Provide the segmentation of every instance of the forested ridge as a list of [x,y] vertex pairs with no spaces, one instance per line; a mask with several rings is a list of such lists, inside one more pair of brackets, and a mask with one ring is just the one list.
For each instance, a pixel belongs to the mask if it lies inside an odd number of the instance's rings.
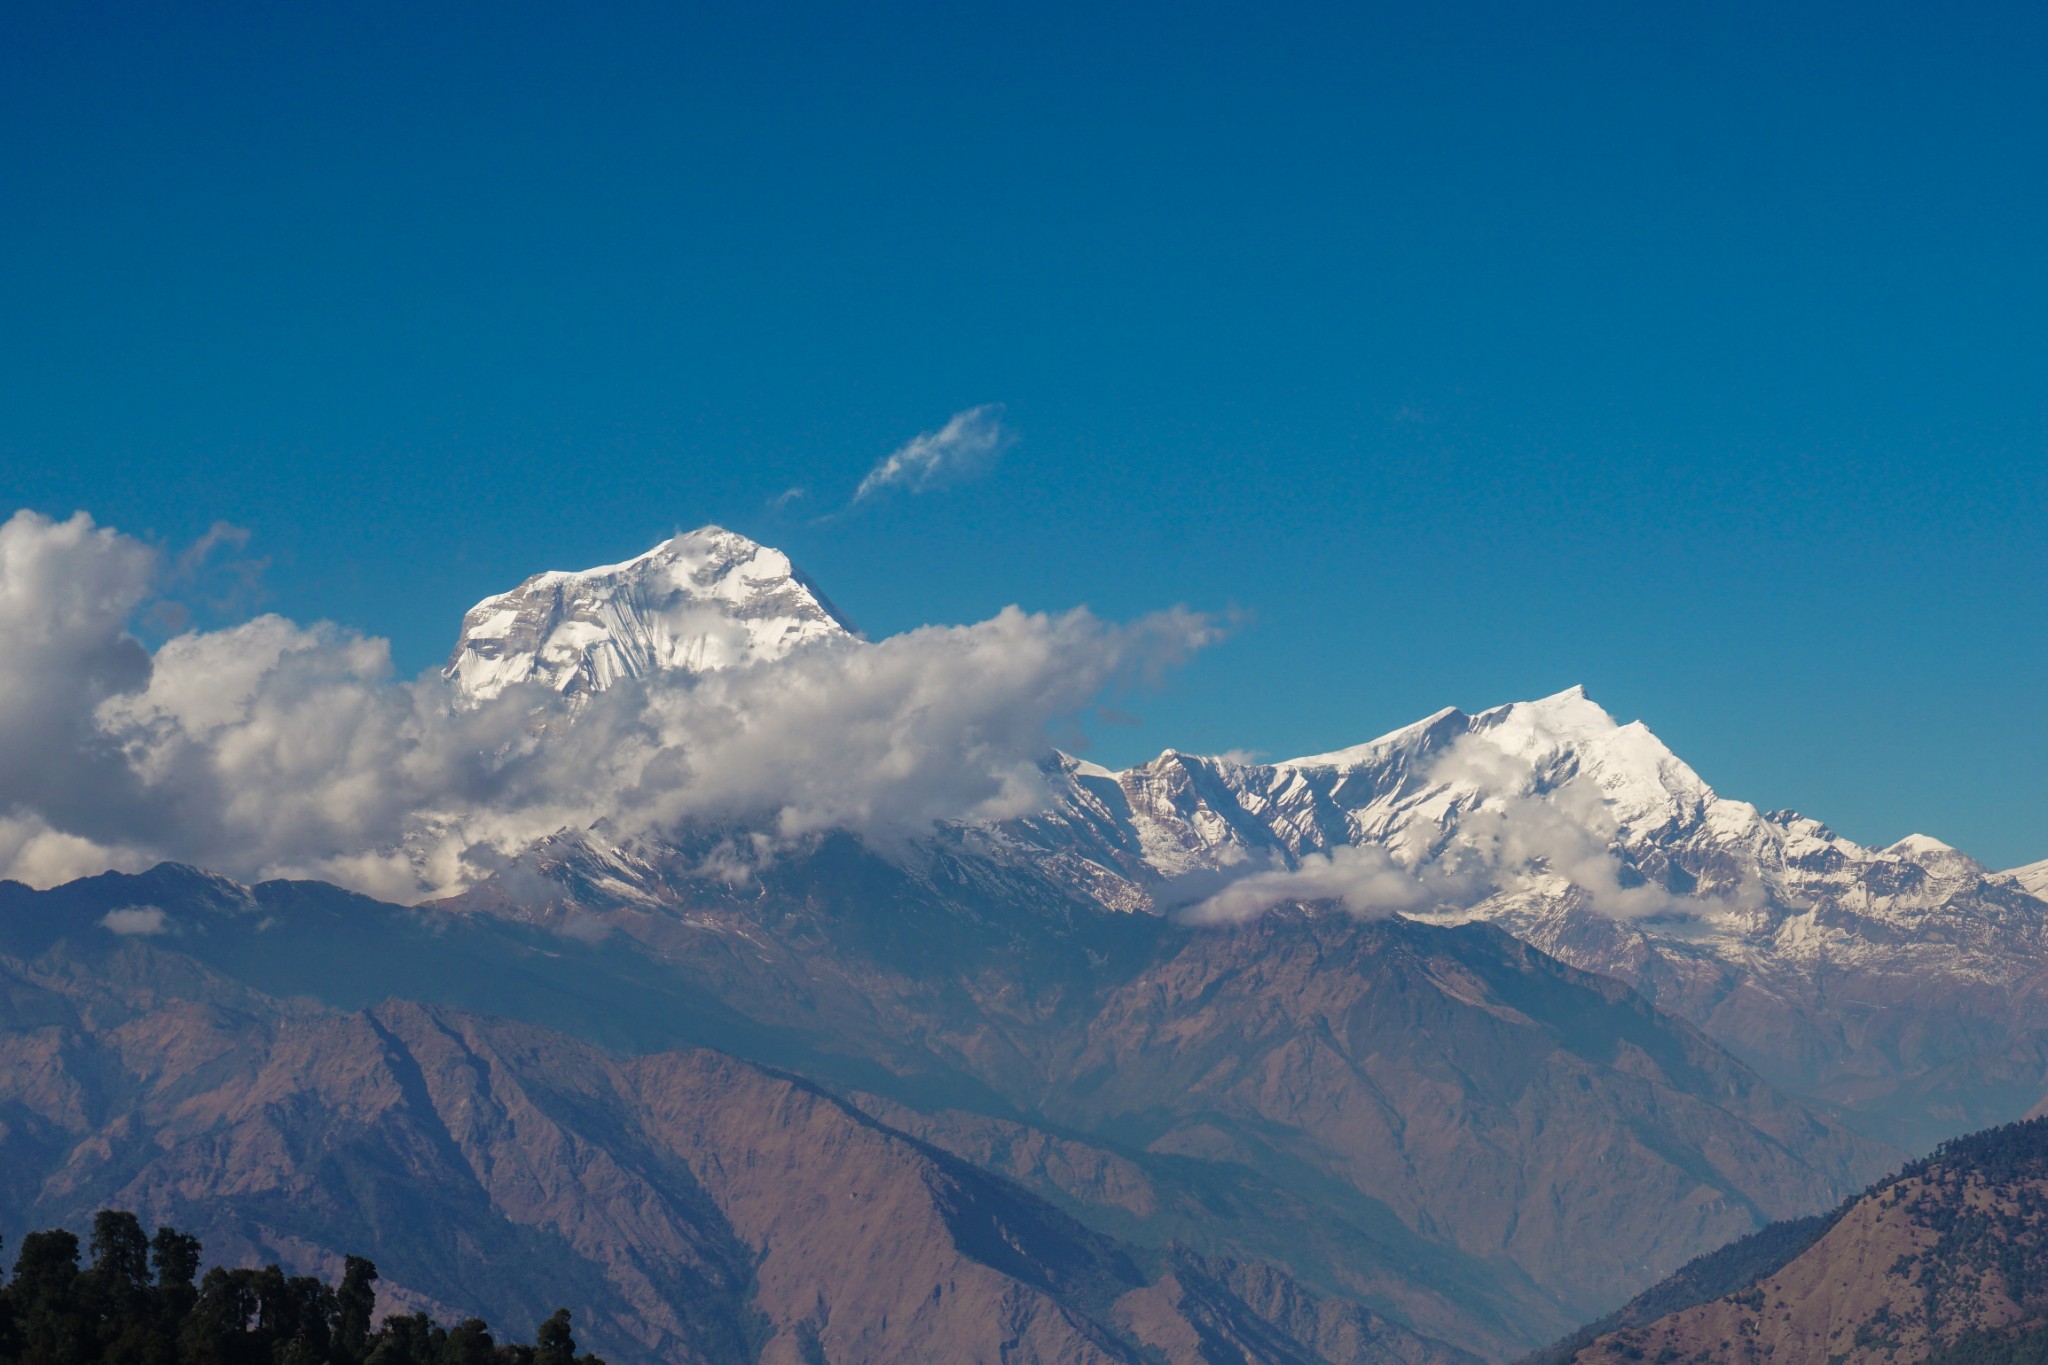
[[81,1265],[79,1238],[63,1228],[24,1235],[11,1277],[0,1288],[0,1365],[604,1365],[597,1356],[577,1353],[568,1310],[559,1310],[539,1327],[534,1344],[496,1342],[484,1321],[472,1318],[446,1329],[423,1313],[389,1316],[373,1328],[377,1268],[366,1258],[348,1256],[338,1286],[307,1276],[288,1276],[275,1264],[260,1269],[212,1267],[202,1277],[200,1240],[166,1226],[149,1238],[133,1213],[105,1209],[94,1217],[87,1265]]

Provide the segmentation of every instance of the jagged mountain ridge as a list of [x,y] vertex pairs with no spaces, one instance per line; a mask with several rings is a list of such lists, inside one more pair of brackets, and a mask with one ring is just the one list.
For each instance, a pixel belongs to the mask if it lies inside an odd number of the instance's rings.
[[[129,975],[90,1027],[193,988],[187,958],[297,1012],[316,1001],[401,1035],[388,1001],[495,1016],[607,1049],[625,1066],[699,1047],[803,1077],[845,1110],[1011,1182],[1148,1263],[1142,1281],[1096,1277],[1046,1310],[1192,1360],[1226,1337],[1253,1359],[1505,1358],[1551,1337],[1727,1237],[1831,1202],[1897,1156],[1773,1087],[1709,1040],[1609,976],[1583,973],[1498,927],[1557,906],[1596,930],[1649,895],[1699,897],[1700,881],[1647,893],[1628,841],[1685,827],[1718,800],[1641,727],[1618,727],[1579,693],[1475,716],[1452,711],[1358,749],[1280,765],[1170,755],[1124,774],[1050,755],[1041,814],[1000,824],[947,824],[908,846],[878,850],[845,833],[788,839],[734,875],[747,829],[693,823],[635,841],[601,823],[544,839],[453,904],[403,911],[313,884],[248,887],[170,870],[35,893],[0,887],[0,951],[46,979],[146,957],[163,971]],[[42,1004],[13,1022],[76,1082],[47,1112],[0,1111],[9,1132],[42,1134],[16,1165],[16,1203],[116,1187],[193,1138],[219,1154],[317,1146],[318,1126],[119,1128],[122,1066],[103,1041],[63,1036]],[[576,700],[642,671],[773,664],[776,650],[865,648],[842,633],[725,654],[644,645],[649,611],[615,570],[598,572],[612,598],[537,579],[526,635],[472,631],[461,650],[502,668],[501,683],[560,687],[562,727],[599,714]],[[483,1244],[507,1209],[473,1175],[595,1150],[642,1170],[646,1127],[629,1096],[594,1131],[581,1118],[482,1147],[490,1161],[434,1165]],[[666,1294],[628,1293],[635,1238],[610,1229],[591,1290],[635,1341]],[[1329,881],[1286,882],[1346,853],[1419,892],[1333,914]],[[740,572],[729,595],[686,593],[687,638],[751,641],[752,581]],[[584,1080],[614,1063],[481,1020],[433,1028],[517,1040],[498,1056],[554,1056]],[[265,1100],[302,1114],[373,1057],[338,1042],[301,1086]],[[1184,924],[1177,914],[1264,879],[1285,884],[1241,923]],[[726,1163],[783,1139],[765,1122],[728,1130],[705,1156]],[[348,1165],[290,1171],[295,1208],[321,1208]],[[383,1169],[414,1141],[379,1118],[361,1131]],[[223,1157],[180,1189],[225,1190],[245,1163]],[[729,537],[725,564],[771,565],[761,547]],[[1143,1317],[1104,1317],[1112,1279]],[[753,1243],[719,1234],[704,1245],[744,1261]],[[511,1060],[492,1092],[535,1079]],[[297,1248],[342,1245],[341,1222]],[[161,1097],[172,1117],[203,1088]],[[736,1322],[754,1310],[713,1288]]]
[[2047,1078],[2048,909],[2011,875],[1996,875],[1941,842],[1916,834],[1880,850],[1857,845],[1812,819],[1721,797],[1639,723],[1620,725],[1578,689],[1473,715],[1451,710],[1348,751],[1267,765],[1172,754],[1120,774],[1069,761],[1052,812],[1011,830],[1017,842],[1105,869],[1103,899],[1135,910],[1170,905],[1179,886],[1250,867],[1299,869],[1342,849],[1383,849],[1396,866],[1419,877],[1413,899],[1387,908],[1442,923],[1484,918],[1575,965],[1624,979],[1728,1044],[1781,1085],[1867,1112],[1888,1139],[1923,1148],[1952,1130],[2021,1114]]

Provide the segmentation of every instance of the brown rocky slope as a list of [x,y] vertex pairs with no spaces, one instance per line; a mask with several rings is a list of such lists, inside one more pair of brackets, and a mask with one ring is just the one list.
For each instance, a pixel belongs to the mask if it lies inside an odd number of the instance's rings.
[[[1783,1230],[1736,1284],[1717,1282],[1718,1273],[1740,1264],[1742,1247],[1698,1264],[1545,1358],[1589,1365],[1642,1361],[1834,1362],[1838,1365],[1903,1365],[1907,1362],[2038,1359],[2048,1340],[2048,1119],[2033,1119],[1955,1140],[1875,1186],[1828,1217]],[[1673,1307],[1653,1317],[1649,1305]]]
[[821,1360],[1435,1362],[1470,1360],[1355,1308],[1311,1294],[1271,1269],[1139,1252],[1092,1232],[1024,1190],[879,1124],[801,1081],[701,1048],[621,1058],[530,1025],[398,1001],[354,1013],[283,1004],[132,944],[90,974],[0,961],[0,1163],[9,1204],[28,1222],[77,1222],[102,1205],[192,1227],[216,1257],[332,1268],[345,1250],[366,1253],[385,1268],[384,1309],[423,1307],[445,1318],[476,1313],[516,1329],[562,1302],[575,1303],[584,1336],[614,1359],[692,1362]]

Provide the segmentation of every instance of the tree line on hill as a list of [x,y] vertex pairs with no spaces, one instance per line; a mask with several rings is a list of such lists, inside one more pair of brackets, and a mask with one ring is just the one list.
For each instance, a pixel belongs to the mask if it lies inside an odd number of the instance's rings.
[[275,1264],[260,1269],[212,1267],[202,1277],[200,1240],[167,1226],[148,1238],[133,1213],[105,1209],[94,1217],[90,1241],[91,1265],[81,1267],[79,1238],[63,1228],[33,1232],[23,1238],[11,1277],[0,1289],[0,1365],[605,1365],[597,1356],[577,1353],[568,1310],[559,1310],[540,1325],[533,1344],[496,1342],[481,1318],[444,1328],[424,1313],[388,1316],[373,1328],[377,1269],[368,1259],[349,1255],[336,1287],[309,1276],[288,1276]]

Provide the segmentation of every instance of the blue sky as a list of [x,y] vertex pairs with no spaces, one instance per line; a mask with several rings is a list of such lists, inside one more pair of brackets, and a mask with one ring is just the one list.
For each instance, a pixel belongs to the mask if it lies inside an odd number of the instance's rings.
[[[464,606],[536,570],[617,560],[680,528],[716,521],[787,549],[870,634],[1081,602],[1117,618],[1176,603],[1241,613],[1240,628],[1140,706],[1141,724],[1100,726],[1094,756],[1121,763],[1167,747],[1305,753],[1359,740],[1451,703],[1474,708],[1581,684],[1623,719],[1642,717],[1724,793],[1808,811],[1867,841],[1924,829],[1999,865],[2047,856],[2043,517],[2048,511],[2048,84],[2038,79],[2048,20],[2037,6],[975,6],[221,5],[189,8],[23,3],[0,13],[0,502],[62,515],[76,508],[176,549],[222,518],[250,529],[270,609],[387,634],[408,672],[440,661]],[[1000,403],[1015,444],[980,479],[850,501],[865,472],[904,441],[979,403]]]

